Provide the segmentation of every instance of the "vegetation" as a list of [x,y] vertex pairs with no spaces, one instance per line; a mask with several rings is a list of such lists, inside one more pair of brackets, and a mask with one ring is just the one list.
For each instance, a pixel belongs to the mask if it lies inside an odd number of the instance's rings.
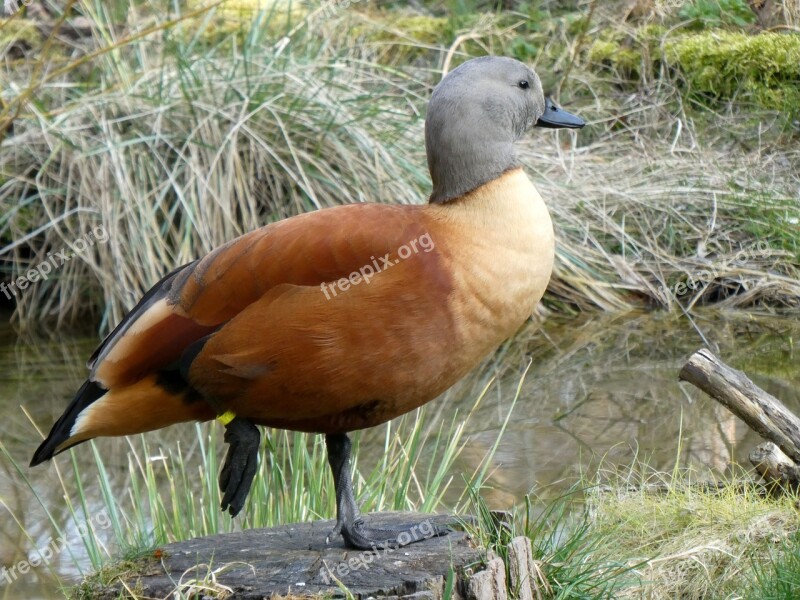
[[[559,243],[556,269],[544,305],[560,313],[654,307],[690,313],[705,305],[765,312],[800,309],[800,150],[800,35],[800,19],[785,2],[781,25],[766,24],[743,0],[697,0],[691,3],[629,2],[496,2],[468,0],[383,4],[369,2],[277,3],[68,0],[62,11],[49,15],[26,9],[0,22],[0,241],[0,282],[16,280],[60,250],[73,256],[47,278],[16,291],[14,319],[23,329],[49,320],[67,326],[92,318],[107,331],[163,273],[254,227],[297,213],[349,201],[422,202],[429,190],[422,131],[426,100],[442,73],[471,56],[488,53],[512,55],[536,66],[549,93],[591,122],[580,134],[538,132],[520,144],[521,157],[552,211]],[[655,474],[636,466],[628,474],[601,481],[588,477],[556,502],[530,499],[507,529],[487,517],[474,534],[500,554],[513,533],[531,536],[550,597],[702,597],[740,593],[752,598],[795,597],[800,577],[798,526],[794,496],[770,497],[733,479],[712,491],[695,485],[692,473]],[[101,454],[94,452],[103,504],[112,523],[114,545],[108,550],[90,530],[84,540],[92,568],[103,581],[132,564],[103,568],[112,554],[134,560],[167,541],[232,529],[231,520],[217,510],[216,464],[220,443],[213,428],[199,427],[191,459],[181,447],[168,452],[131,442],[131,488],[121,491],[111,486]],[[357,487],[367,509],[432,509],[442,506],[450,468],[464,444],[456,417],[443,428],[423,413],[405,419],[402,437],[387,424],[385,453],[378,464],[362,467]],[[320,442],[299,434],[271,433],[242,526],[252,527],[333,514],[330,481]],[[488,456],[454,507],[489,515],[479,498],[491,460]],[[73,481],[61,478],[75,524],[90,513],[76,467]],[[82,250],[75,241],[99,227],[109,236]]]
[[[710,484],[698,473],[676,467],[671,473],[656,472],[637,458],[628,468],[587,472],[570,489],[554,498],[529,496],[502,521],[480,498],[497,444],[468,478],[466,488],[454,505],[456,514],[477,514],[477,522],[465,525],[486,551],[506,559],[508,543],[519,534],[530,537],[540,578],[537,585],[546,598],[702,598],[741,595],[750,598],[793,598],[800,590],[798,497],[793,493],[775,493],[756,485],[743,472]],[[104,512],[110,524],[104,535],[95,527],[84,528],[82,536],[94,573],[70,593],[75,598],[90,598],[101,587],[158,559],[155,547],[170,541],[234,530],[233,519],[218,511],[219,494],[214,475],[221,450],[215,427],[196,426],[195,456],[188,457],[180,447],[174,451],[149,447],[143,437],[130,443],[130,486],[125,490],[115,490],[102,456],[93,448],[102,504],[90,504],[79,471],[59,475],[72,515],[71,530],[95,519],[94,514]],[[482,393],[467,416],[457,415],[444,427],[423,410],[385,428],[385,453],[373,464],[356,469],[356,488],[365,510],[436,510],[452,482],[448,475],[467,441],[461,434],[483,399]],[[250,499],[236,528],[262,527],[290,521],[329,517],[333,514],[332,487],[321,439],[295,433],[271,432],[264,440],[263,457]],[[192,589],[225,590],[215,579],[226,565],[211,566],[203,580],[184,581],[175,591],[188,598]],[[0,444],[0,450],[24,478],[24,472]],[[63,534],[57,523],[52,521],[53,537]],[[129,597],[138,597],[135,589],[129,589]]]
[[[52,319],[65,325],[92,315],[107,329],[166,271],[247,230],[291,214],[348,201],[421,202],[429,189],[421,140],[426,99],[442,71],[477,53],[507,54],[534,63],[550,91],[591,122],[579,135],[536,133],[521,145],[521,153],[554,214],[559,242],[556,272],[544,304],[557,311],[655,306],[689,311],[709,303],[763,310],[796,310],[800,304],[796,149],[800,36],[776,30],[755,35],[737,25],[743,2],[697,2],[668,14],[659,5],[621,21],[620,6],[592,3],[590,11],[570,11],[553,2],[519,4],[507,12],[477,3],[429,4],[420,13],[399,6],[378,9],[369,3],[326,3],[303,8],[294,3],[165,4],[151,0],[129,6],[73,0],[63,14],[50,17],[51,34],[42,42],[28,34],[30,21],[18,14],[0,24],[7,54],[0,117],[0,260],[4,280],[17,279],[55,252],[69,248],[76,256],[50,276],[15,292],[15,318],[21,327]],[[79,253],[74,241],[100,225],[110,238]],[[669,292],[702,271],[713,274],[684,296]],[[719,7],[719,24],[709,16],[708,6]],[[705,24],[699,33],[685,20]]]
[[[262,444],[260,467],[241,515],[235,520],[219,510],[220,498],[216,475],[225,449],[217,435],[219,428],[212,424],[195,425],[196,438],[186,447],[165,449],[148,446],[145,436],[130,438],[129,473],[122,489],[112,483],[113,477],[95,443],[90,442],[100,499],[89,498],[74,452],[70,449],[72,476],[61,473],[55,463],[70,517],[67,528],[78,532],[94,575],[77,592],[83,594],[150,559],[156,546],[199,536],[335,516],[334,490],[322,436],[267,429]],[[385,425],[383,451],[372,464],[354,463],[354,487],[364,512],[383,510],[415,510],[432,512],[443,507],[443,500],[453,481],[453,466],[467,443],[464,433],[486,394],[485,388],[466,415],[455,412],[445,417],[427,416],[424,408]],[[24,469],[0,442],[0,453],[48,516],[51,540],[63,537],[65,528],[50,512],[42,495],[30,482]],[[467,480],[480,489],[490,473],[499,438]],[[30,531],[1,498],[0,503],[18,524],[31,545],[42,532]],[[470,500],[464,490],[447,508],[461,513]],[[85,574],[86,568],[70,550],[76,571]],[[354,456],[358,457],[358,436],[355,437]]]
[[699,33],[669,34],[661,27],[649,26],[627,32],[616,31],[593,43],[589,50],[589,58],[627,76],[654,73],[663,68],[676,73],[687,97],[714,107],[721,101],[735,101],[743,106],[752,106],[781,111],[790,116],[800,115],[800,37],[771,32],[755,35],[739,32],[711,30]]
[[677,469],[668,475],[653,471],[637,460],[627,471],[583,479],[564,495],[543,505],[528,498],[524,509],[519,509],[509,523],[499,523],[475,493],[472,512],[482,517],[473,534],[487,547],[504,557],[506,544],[518,534],[530,537],[541,578],[537,585],[546,598],[682,598],[693,599],[726,597],[767,598],[794,598],[800,591],[800,568],[797,531],[800,524],[795,505],[798,498],[793,494],[771,495],[770,491],[752,484],[749,479],[732,477],[711,485],[696,481],[696,473]]

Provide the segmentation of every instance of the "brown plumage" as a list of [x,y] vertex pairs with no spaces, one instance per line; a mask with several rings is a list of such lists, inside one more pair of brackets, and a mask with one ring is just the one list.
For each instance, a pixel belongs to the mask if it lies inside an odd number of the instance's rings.
[[[354,204],[303,214],[262,228],[234,240],[162,279],[123,320],[89,360],[89,379],[33,458],[34,465],[81,441],[100,436],[133,434],[189,420],[207,420],[231,410],[240,422],[329,434],[329,441],[349,431],[374,426],[423,405],[454,384],[523,323],[545,291],[552,267],[554,244],[551,220],[542,199],[516,162],[506,162],[484,176],[479,168],[470,172],[480,183],[469,192],[447,197],[453,166],[441,161],[444,170],[436,177],[435,202],[422,206]],[[525,76],[533,88],[524,118],[552,126],[579,126],[544,120],[545,107],[537,77],[527,67],[509,59],[492,59],[511,71],[512,86]],[[485,65],[477,66],[479,76],[497,78]],[[371,545],[344,537],[351,545]]]

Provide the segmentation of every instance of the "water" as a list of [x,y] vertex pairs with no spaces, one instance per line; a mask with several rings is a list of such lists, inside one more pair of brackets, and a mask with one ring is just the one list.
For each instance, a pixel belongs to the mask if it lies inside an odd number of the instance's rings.
[[[582,470],[624,468],[638,456],[657,469],[669,470],[676,464],[695,467],[700,477],[727,472],[732,462],[747,465],[747,452],[761,440],[732,415],[698,391],[677,381],[677,373],[689,355],[702,346],[699,328],[725,362],[746,372],[755,382],[800,414],[799,321],[772,317],[712,313],[691,324],[687,319],[663,314],[598,315],[571,320],[553,319],[526,327],[474,373],[427,409],[434,422],[450,419],[456,407],[465,412],[491,380],[486,397],[468,426],[469,443],[457,463],[452,497],[459,495],[460,472],[471,473],[495,442],[524,371],[531,365],[521,386],[519,399],[494,458],[492,488],[484,493],[491,507],[508,509],[531,491],[542,497],[551,496],[574,482]],[[0,572],[0,598],[59,598],[58,579],[69,585],[80,579],[76,565],[88,565],[79,532],[68,528],[69,511],[53,464],[30,470],[26,465],[41,438],[20,407],[43,429],[59,416],[85,375],[84,363],[98,340],[89,335],[16,336],[8,327],[0,329],[0,441],[20,466],[19,473],[7,458],[0,459],[0,566],[11,567],[53,544],[45,510],[66,528],[48,567],[38,565],[25,574]],[[99,440],[98,446],[117,488],[123,490],[128,477],[126,439]],[[103,505],[90,447],[82,446],[76,455],[91,515]],[[188,460],[192,460],[193,428],[184,425],[149,434],[152,448],[170,448],[182,439]],[[363,434],[359,460],[368,465],[383,432],[375,430]],[[58,460],[64,478],[71,479],[69,458]],[[42,503],[30,492],[23,478],[29,478]],[[108,524],[98,519],[92,525],[101,530]]]

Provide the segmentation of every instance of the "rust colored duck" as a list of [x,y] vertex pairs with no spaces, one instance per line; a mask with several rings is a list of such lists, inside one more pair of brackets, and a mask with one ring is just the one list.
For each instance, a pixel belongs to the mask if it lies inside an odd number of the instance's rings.
[[519,61],[500,57],[482,57],[466,62],[447,75],[433,91],[426,118],[425,139],[433,190],[428,205],[351,204],[303,214],[255,230],[170,273],[152,287],[89,358],[89,377],[33,456],[32,466],[92,437],[136,434],[187,421],[218,418],[226,428],[227,456],[219,477],[223,509],[235,515],[241,510],[256,471],[260,435],[257,425],[324,434],[336,490],[337,526],[348,546],[366,549],[420,540],[418,525],[398,530],[371,529],[360,516],[352,489],[348,432],[378,425],[429,402],[459,380],[523,324],[547,288],[554,257],[554,234],[548,210],[517,159],[513,144],[531,127],[580,128],[584,122],[545,99],[537,73]]

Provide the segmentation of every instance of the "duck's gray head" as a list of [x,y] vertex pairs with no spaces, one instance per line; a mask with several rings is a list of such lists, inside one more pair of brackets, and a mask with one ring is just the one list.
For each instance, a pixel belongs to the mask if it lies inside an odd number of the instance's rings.
[[498,177],[508,170],[519,166],[512,144],[533,126],[578,128],[584,125],[583,120],[560,109],[544,97],[540,80],[534,71],[519,61],[510,58],[485,56],[467,61],[451,72],[436,86],[430,100],[425,125],[426,150],[433,186],[430,202],[445,202],[459,197]]

